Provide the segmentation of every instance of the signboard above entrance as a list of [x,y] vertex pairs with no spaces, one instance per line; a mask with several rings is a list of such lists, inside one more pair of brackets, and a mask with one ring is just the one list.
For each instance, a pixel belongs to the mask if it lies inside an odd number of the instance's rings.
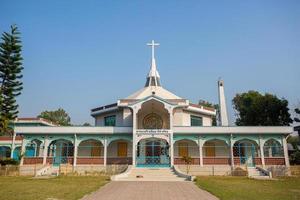
[[136,132],[137,134],[142,135],[168,135],[172,132],[168,129],[137,129]]

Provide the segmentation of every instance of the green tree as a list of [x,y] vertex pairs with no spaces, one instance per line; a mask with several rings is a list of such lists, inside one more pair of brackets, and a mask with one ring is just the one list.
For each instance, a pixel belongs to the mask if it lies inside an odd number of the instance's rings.
[[186,165],[186,173],[189,174],[191,163],[192,165],[192,158],[189,156],[184,156],[180,159],[182,159]]
[[274,95],[267,93],[263,95],[256,91],[248,91],[247,93],[237,94],[232,101],[234,108],[237,113],[236,125],[243,126],[288,126],[292,121],[289,111],[288,105],[288,101],[282,98],[281,100]]
[[20,95],[23,88],[21,80],[22,76],[22,69],[23,71],[22,63],[23,57],[22,59],[21,53],[22,47],[20,37],[20,33],[15,25],[13,25],[10,32],[4,32],[1,38],[2,42],[0,44],[0,104],[0,134],[7,134],[13,132],[9,127],[9,122],[14,120],[17,116],[18,112],[18,105],[16,99],[16,97]]
[[41,112],[41,114],[37,116],[40,118],[46,119],[52,122],[62,126],[69,126],[71,125],[70,120],[71,122],[71,119],[68,114],[64,109],[60,108],[58,110],[50,111],[46,111],[48,110]]
[[214,108],[216,111],[216,116],[213,116],[212,121],[212,125],[215,126],[217,125],[217,118],[219,115],[219,106],[218,104],[214,104],[210,102],[203,100],[199,100],[198,105],[204,106],[205,107]]

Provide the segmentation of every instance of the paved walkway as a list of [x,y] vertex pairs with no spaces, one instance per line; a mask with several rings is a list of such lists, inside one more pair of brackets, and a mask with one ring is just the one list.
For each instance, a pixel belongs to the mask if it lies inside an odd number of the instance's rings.
[[104,186],[94,193],[87,196],[82,199],[85,200],[215,200],[219,199],[207,192],[198,188],[194,183],[190,182],[143,182],[135,181],[127,182],[123,181],[121,182],[113,181]]

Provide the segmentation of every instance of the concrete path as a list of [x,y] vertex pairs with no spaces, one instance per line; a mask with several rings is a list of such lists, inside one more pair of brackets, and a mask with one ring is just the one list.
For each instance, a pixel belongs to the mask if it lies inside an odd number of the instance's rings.
[[218,198],[207,192],[197,187],[194,183],[190,182],[143,182],[135,181],[127,182],[123,181],[121,182],[117,182],[113,181],[104,186],[97,191],[89,195],[84,197],[83,200],[217,200]]

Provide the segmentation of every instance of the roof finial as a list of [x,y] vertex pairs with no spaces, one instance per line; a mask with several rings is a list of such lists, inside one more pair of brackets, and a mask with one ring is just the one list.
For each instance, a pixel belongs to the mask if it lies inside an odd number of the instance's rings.
[[151,43],[147,43],[147,45],[152,47],[152,59],[156,58],[155,57],[155,46],[159,46],[160,44],[159,43],[155,43],[155,42],[153,39]]

